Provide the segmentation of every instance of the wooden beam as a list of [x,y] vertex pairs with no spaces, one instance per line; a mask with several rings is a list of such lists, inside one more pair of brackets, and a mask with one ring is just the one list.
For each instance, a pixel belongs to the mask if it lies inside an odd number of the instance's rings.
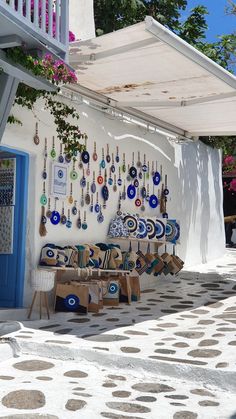
[[19,80],[7,74],[3,73],[0,76],[0,143],[4,133],[7,122],[12,106],[14,102],[17,89],[19,82]]

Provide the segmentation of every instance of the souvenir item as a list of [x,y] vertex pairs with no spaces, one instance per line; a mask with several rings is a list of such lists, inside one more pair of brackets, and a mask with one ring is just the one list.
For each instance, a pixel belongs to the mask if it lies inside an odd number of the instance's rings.
[[147,236],[147,226],[146,219],[141,217],[139,217],[138,224],[138,231],[137,238],[141,239],[145,239]]
[[150,163],[148,160],[147,167],[147,169],[146,176],[148,180],[150,176]]
[[156,235],[156,219],[154,218],[147,218],[146,226],[147,230],[147,235],[148,239],[152,240],[155,239]]
[[84,219],[82,224],[82,228],[83,230],[87,230],[88,226],[86,220],[86,211],[84,211]]
[[123,213],[125,214],[122,214],[124,224],[128,230],[129,232],[129,236],[132,237],[137,237],[138,229],[138,217],[135,215],[127,214]]
[[47,178],[46,161],[47,162],[46,158],[44,158],[44,166],[42,176],[45,181]]
[[136,187],[135,189],[134,185],[130,184],[127,189],[127,195],[129,199],[134,199],[136,195]]
[[122,199],[125,200],[126,198],[126,186],[124,182],[124,185],[122,195]]
[[162,216],[164,219],[168,219],[168,212],[167,214],[166,212],[162,214]]
[[133,180],[135,181],[133,183],[135,188],[138,188],[139,186],[139,182],[137,178]]
[[167,187],[167,175],[165,175],[165,187],[163,192],[165,196],[168,196],[169,194],[169,189]]
[[148,183],[147,188],[146,201],[149,201],[150,196],[149,193],[149,185]]
[[77,215],[78,210],[77,209],[77,201],[74,201],[74,207],[73,205],[71,212],[72,210],[72,215]]
[[59,224],[60,220],[60,215],[56,208],[56,205],[57,199],[55,199],[55,204],[54,211],[52,211],[52,214],[50,220],[53,225],[55,225]]
[[138,159],[136,164],[139,169],[143,166],[142,165],[140,157],[140,153],[138,150]]
[[105,202],[106,201],[109,199],[109,191],[107,185],[107,172],[105,168],[105,183],[102,188],[102,196]]
[[154,166],[154,161],[152,161],[151,172],[152,177],[153,177],[155,173]]
[[109,151],[109,144],[107,144],[107,150],[106,159],[107,163],[110,163],[111,159]]
[[119,177],[117,181],[118,186],[121,186],[122,184],[121,174],[121,170],[119,166]]
[[138,175],[138,177],[141,181],[143,178],[143,173],[141,170]]
[[116,158],[115,156],[116,163],[119,163],[120,159],[119,154],[119,148],[117,145],[116,150]]
[[117,215],[121,216],[122,215],[121,208],[121,203],[122,197],[120,192],[118,202],[118,206]]
[[46,213],[46,217],[49,218],[51,218],[51,214],[52,214],[50,207],[50,198],[48,198],[48,208]]
[[83,168],[82,155],[83,154],[80,154],[80,158],[78,166],[81,171]]
[[148,168],[147,164],[146,163],[146,154],[144,154],[144,162],[142,166],[142,170],[145,174],[147,172]]
[[40,266],[55,266],[57,265],[58,255],[58,251],[57,247],[53,244],[46,244],[46,245],[42,247],[40,257]]
[[71,161],[71,156],[68,154],[66,154],[65,157],[65,162],[69,164]]
[[69,230],[72,226],[72,223],[70,219],[70,209],[68,209],[68,215],[66,225],[66,226]]
[[94,149],[93,156],[92,156],[94,161],[97,161],[98,157],[96,149],[96,142],[94,142]]
[[90,203],[90,212],[93,212],[94,211],[93,198],[93,194],[91,194]]
[[162,220],[164,219],[157,218],[155,222],[156,228],[156,239],[159,241],[165,241],[166,224],[166,220]]
[[94,193],[96,192],[96,188],[95,177],[95,171],[93,171],[93,180],[91,186],[91,192]]
[[129,170],[129,174],[132,179],[135,179],[137,176],[137,170],[135,166],[134,165],[134,153],[133,151],[132,158],[132,165]]
[[82,223],[81,222],[80,209],[78,212],[77,224],[77,228],[80,229],[81,229]]
[[137,190],[137,197],[135,201],[135,206],[139,208],[141,206],[140,193],[138,188]]
[[125,155],[125,153],[123,153],[123,154],[123,159],[122,170],[124,174],[126,171]]
[[99,169],[99,174],[97,178],[97,183],[100,185],[102,185],[104,181],[104,180],[101,173],[101,166]]
[[145,256],[141,250],[140,249],[140,242],[138,242],[138,248],[137,255],[138,257],[136,261],[136,268],[135,268],[137,272],[140,276],[145,272],[148,266],[146,261]]
[[71,172],[70,173],[70,179],[72,180],[76,180],[78,178],[78,174],[75,169],[75,160],[73,160],[73,167]]
[[114,157],[114,153],[112,153],[112,159],[111,172],[114,173],[115,171]]
[[86,285],[78,284],[74,285],[69,283],[59,283],[56,285],[55,300],[55,312],[74,312],[78,313],[87,314],[88,310],[89,293],[89,289]]
[[53,135],[52,144],[52,148],[50,154],[51,158],[54,159],[55,159],[56,155],[55,146],[55,138]]
[[37,145],[40,143],[40,139],[38,133],[38,124],[36,121],[35,130],[35,134],[33,138],[34,144]]
[[47,235],[47,232],[45,224],[46,224],[47,220],[47,219],[45,215],[45,208],[43,205],[41,208],[41,219],[40,223],[39,232],[40,236],[43,237]]
[[166,223],[166,232],[165,230],[166,237],[166,241],[170,242],[174,244],[176,244],[176,220],[171,219],[168,219]]
[[149,206],[153,209],[157,208],[158,204],[159,204],[158,197],[157,199],[156,195],[152,194],[149,199]]
[[85,196],[85,201],[86,205],[90,205],[90,196],[89,181],[87,184],[87,192]]
[[97,191],[96,197],[95,212],[98,213],[99,213],[100,209],[100,206],[98,200],[98,193]]
[[90,160],[90,156],[88,151],[87,150],[87,142],[85,138],[85,147],[81,154],[81,158],[83,163],[86,164],[88,164]]
[[113,181],[111,167],[110,170],[108,181],[108,183],[111,187],[113,185]]
[[86,175],[89,176],[90,176],[90,163],[87,164]]
[[42,206],[46,206],[47,204],[46,188],[46,185],[44,180],[43,185],[43,192],[40,198],[40,203]]
[[114,178],[113,191],[116,192],[117,192],[117,188],[116,179],[116,174],[114,174]]
[[44,158],[47,159],[48,155],[47,148],[47,138],[45,138],[44,154]]
[[129,236],[129,232],[127,226],[125,225],[121,216],[117,214],[117,216],[113,219],[112,220],[109,226],[109,229],[108,236],[113,238],[118,237],[127,237]]
[[82,188],[81,193],[81,207],[84,207],[85,203],[84,196],[84,191]]
[[81,188],[85,188],[86,186],[86,180],[84,170],[83,168],[83,175],[80,181],[80,184]]
[[130,165],[128,163],[128,174],[126,178],[126,179],[129,183],[132,179],[129,173],[130,169]]
[[159,185],[159,184],[161,180],[161,174],[158,172],[157,167],[157,161],[156,164],[156,169],[154,173],[153,174],[153,182],[155,186]]
[[138,257],[136,253],[132,249],[131,241],[130,240],[129,250],[125,252],[122,253],[123,268],[124,270],[128,270],[132,271],[136,266],[136,262]]
[[160,207],[160,211],[161,213],[165,213],[166,211],[166,203],[164,193],[164,184],[162,184],[161,192]]
[[144,198],[142,198],[142,204],[140,208],[142,212],[144,212],[146,208],[145,207]]
[[74,199],[73,198],[73,186],[71,182],[70,187],[70,195],[68,199],[69,204],[73,204]]
[[106,166],[105,157],[104,148],[102,148],[102,159],[100,163],[100,168],[104,169]]
[[62,225],[65,225],[67,221],[67,218],[65,214],[64,203],[63,201],[62,207],[61,220],[60,220]]
[[63,147],[61,143],[60,146],[60,153],[58,159],[59,163],[64,163],[64,159],[63,155],[62,151],[63,153]]
[[103,223],[104,219],[104,217],[102,213],[101,206],[100,204],[100,210],[98,215],[97,218],[98,223],[101,223],[99,224]]

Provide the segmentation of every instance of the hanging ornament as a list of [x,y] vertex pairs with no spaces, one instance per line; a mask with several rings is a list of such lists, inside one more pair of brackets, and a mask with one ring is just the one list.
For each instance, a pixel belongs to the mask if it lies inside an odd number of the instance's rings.
[[73,167],[71,172],[70,173],[70,179],[74,181],[75,180],[77,180],[78,176],[78,174],[75,169],[75,158],[73,161]]
[[84,219],[82,224],[82,228],[83,230],[87,230],[88,226],[87,222],[86,221],[86,211],[84,211]]
[[82,223],[81,221],[80,210],[78,212],[77,224],[76,222],[77,226],[78,227],[76,228],[81,229]]
[[116,174],[114,174],[114,178],[113,191],[116,192],[117,192],[117,185],[116,178]]
[[89,176],[90,176],[90,163],[88,162],[86,171],[86,175]]
[[151,170],[151,176],[153,177],[155,173],[154,166],[154,161],[152,161]]
[[97,218],[98,223],[101,223],[99,224],[103,223],[104,219],[104,217],[102,213],[101,204],[100,206],[100,210],[98,215]]
[[145,185],[145,176],[144,174],[143,183],[143,187],[141,189],[141,196],[143,199],[146,198],[147,193]]
[[165,175],[165,188],[163,192],[165,196],[168,196],[169,194],[169,189],[167,187],[167,175]]
[[47,220],[45,216],[45,208],[43,205],[41,208],[41,219],[39,229],[39,233],[41,237],[43,237],[47,235],[46,224]]
[[86,205],[90,205],[90,194],[89,181],[87,184],[87,191],[85,197],[85,203]]
[[119,168],[119,177],[117,182],[118,186],[121,186],[122,185],[121,172],[120,166]]
[[158,172],[157,167],[157,161],[156,163],[156,167],[155,171],[153,175],[153,182],[155,186],[158,186],[160,184],[161,180],[161,174]]
[[50,154],[51,158],[54,159],[55,159],[56,155],[55,146],[55,138],[53,135],[52,144],[52,148]]
[[106,209],[107,208],[106,201],[104,199],[103,206],[102,205],[103,209]]
[[71,160],[71,158],[70,154],[66,154],[65,157],[65,162],[69,164],[70,164]]
[[105,169],[106,165],[105,157],[104,148],[102,148],[102,159],[100,163],[100,168]]
[[83,175],[80,181],[80,184],[81,188],[85,188],[86,186],[86,180],[84,170],[83,168]]
[[146,154],[144,154],[144,162],[142,166],[142,170],[145,174],[147,172],[148,168],[146,162]]
[[73,197],[73,186],[71,182],[70,187],[70,195],[68,199],[69,204],[72,204],[74,200]]
[[94,142],[94,151],[92,157],[94,161],[97,161],[98,157],[96,149],[96,142]]
[[48,198],[48,208],[46,213],[46,217],[50,219],[52,214],[52,212],[50,206],[50,198]]
[[128,173],[126,178],[127,182],[130,182],[132,179],[129,173],[130,171],[130,166],[128,163]]
[[91,202],[90,207],[90,211],[92,214],[94,210],[93,197],[95,195],[91,194],[91,199],[90,203]]
[[85,138],[85,147],[81,154],[81,158],[83,163],[86,164],[88,164],[90,160],[90,155],[88,151],[87,150],[87,138]]
[[137,188],[139,187],[139,180],[136,178],[133,183],[136,189]]
[[95,171],[93,171],[93,180],[91,186],[91,192],[94,193],[96,192],[96,188],[95,177]]
[[102,188],[102,196],[105,202],[106,201],[109,199],[109,191],[107,185],[107,172],[105,168],[105,183]]
[[113,181],[111,167],[110,170],[108,181],[108,183],[111,187],[113,185]]
[[116,163],[119,163],[120,159],[119,154],[119,148],[117,145],[116,150],[116,158],[115,156]]
[[132,154],[132,165],[129,170],[129,174],[132,179],[135,179],[137,176],[137,170],[135,166],[134,165],[134,151]]
[[152,209],[157,208],[158,204],[159,204],[158,199],[156,196],[157,195],[152,194],[149,199],[149,205]]
[[47,204],[46,188],[46,185],[44,181],[43,183],[43,192],[40,198],[40,203],[42,206],[46,206]]
[[47,138],[45,138],[44,153],[44,157],[46,160],[48,156],[47,145]]
[[147,169],[146,176],[149,181],[150,173],[150,162],[148,161],[147,165]]
[[107,150],[106,159],[107,163],[110,163],[111,159],[109,151],[109,144],[107,144]]
[[115,170],[114,157],[114,153],[112,153],[112,159],[111,172],[114,173],[115,173],[115,172],[116,168]]
[[60,153],[58,159],[59,163],[64,163],[63,151],[63,147],[61,143],[60,144]]
[[80,158],[78,166],[81,171],[83,168],[82,155],[83,154],[80,154]]
[[118,208],[117,215],[120,216],[122,215],[121,208],[121,199],[122,201],[121,192],[119,195],[118,206]]
[[44,166],[42,176],[45,181],[47,178],[47,161],[45,157],[44,159]]
[[68,209],[68,215],[66,225],[66,226],[69,230],[72,226],[72,223],[70,219],[70,209]]
[[141,203],[140,194],[139,187],[137,190],[137,197],[135,201],[135,206],[139,208],[140,206],[141,208],[142,201]]
[[127,195],[129,199],[134,199],[136,195],[136,187],[135,189],[134,185],[130,184],[127,189]]
[[142,204],[140,208],[142,212],[144,212],[146,208],[145,209],[145,205],[144,198],[142,198]]
[[36,122],[35,129],[35,134],[33,138],[34,143],[35,145],[39,145],[40,141],[40,139],[38,133],[38,122]]
[[147,189],[146,200],[148,203],[150,198],[149,189],[149,184],[147,184]]
[[84,207],[85,203],[84,196],[84,191],[82,188],[81,193],[81,207]]
[[126,166],[125,157],[125,153],[123,153],[123,159],[122,170],[124,174],[126,171]]
[[125,200],[126,198],[126,186],[124,181],[123,191],[121,196],[122,200]]
[[65,225],[67,221],[67,218],[65,214],[64,203],[63,201],[62,205],[61,220],[60,220],[62,225]]
[[162,217],[166,219],[168,219],[168,212],[167,214],[166,212],[162,214]]
[[100,209],[100,207],[98,199],[98,193],[97,191],[96,197],[95,212],[98,213],[99,213]]
[[72,210],[72,215],[77,215],[78,212],[77,207],[77,202],[75,199],[74,203],[74,207],[73,205],[71,212]]
[[56,208],[57,198],[55,200],[54,211],[52,211],[52,214],[50,220],[53,225],[55,225],[59,224],[60,220],[60,215]]
[[140,153],[138,150],[138,157],[137,164],[136,164],[139,169],[143,166],[142,165],[140,157]]
[[99,169],[99,174],[97,178],[97,183],[100,185],[102,185],[104,181],[104,180],[101,173],[101,166]]

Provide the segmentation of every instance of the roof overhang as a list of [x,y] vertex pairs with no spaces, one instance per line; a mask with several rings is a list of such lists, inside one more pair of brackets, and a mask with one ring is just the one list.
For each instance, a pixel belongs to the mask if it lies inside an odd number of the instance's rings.
[[236,135],[236,77],[218,65],[149,16],[143,22],[109,34],[87,41],[73,44],[70,51],[70,63],[76,70],[79,82],[78,86],[73,86],[73,90],[89,96],[131,115],[139,117],[179,135],[190,137],[213,135]]

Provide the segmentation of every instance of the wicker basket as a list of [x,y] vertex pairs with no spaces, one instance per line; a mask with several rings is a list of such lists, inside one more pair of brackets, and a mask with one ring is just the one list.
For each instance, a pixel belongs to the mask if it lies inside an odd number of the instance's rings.
[[38,291],[47,292],[52,290],[54,286],[55,278],[55,271],[51,271],[45,270],[41,269],[43,270],[32,270],[31,273],[31,287],[32,287],[34,291]]

